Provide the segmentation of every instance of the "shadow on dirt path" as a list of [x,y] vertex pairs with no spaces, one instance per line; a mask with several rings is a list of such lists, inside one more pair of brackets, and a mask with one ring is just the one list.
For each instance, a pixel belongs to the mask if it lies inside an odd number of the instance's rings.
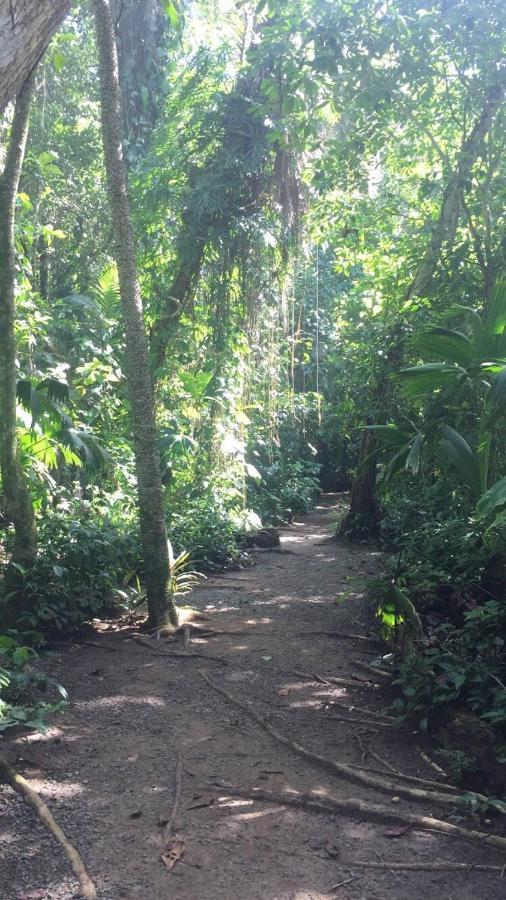
[[[225,662],[163,658],[128,639],[128,630],[98,634],[95,646],[75,645],[64,650],[57,666],[59,679],[69,690],[72,705],[45,735],[3,742],[10,760],[31,780],[81,853],[97,884],[99,897],[156,900],[326,900],[332,898],[467,900],[504,897],[504,882],[494,873],[369,870],[349,865],[358,861],[382,863],[446,861],[500,865],[505,861],[494,851],[433,833],[412,830],[393,836],[391,827],[362,815],[337,817],[232,796],[215,784],[223,780],[246,788],[314,790],[396,806],[398,799],[326,774],[275,741],[246,714],[204,684],[196,669],[203,668],[214,682],[251,705],[277,729],[317,753],[342,762],[386,770],[389,765],[409,775],[433,776],[416,752],[416,735],[391,728],[385,721],[354,722],[384,708],[387,701],[381,689],[352,684],[362,673],[355,663],[373,658],[376,646],[369,613],[359,582],[379,565],[374,549],[329,541],[335,498],[327,496],[309,517],[284,530],[279,551],[255,551],[255,567],[211,578],[191,595],[191,606],[205,612],[208,629],[230,632],[194,638],[188,651],[224,658]],[[1,900],[20,900],[22,896],[63,900],[78,896],[77,886],[58,847],[14,792],[0,786],[0,838],[2,846],[0,889]],[[178,754],[182,760],[182,797],[177,819],[177,836],[184,844],[184,857],[168,872],[160,860],[163,827],[173,807]],[[441,814],[439,810],[403,801],[397,807],[414,812]],[[334,637],[331,632],[369,635],[369,641]],[[154,643],[159,651],[182,650],[182,644]],[[344,678],[351,684],[325,683],[329,676]],[[336,605],[336,597],[346,591],[346,598]],[[384,767],[370,751],[388,762]]]

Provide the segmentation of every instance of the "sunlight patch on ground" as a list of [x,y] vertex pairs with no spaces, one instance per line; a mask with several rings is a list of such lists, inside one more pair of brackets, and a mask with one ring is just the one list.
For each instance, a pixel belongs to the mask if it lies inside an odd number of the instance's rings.
[[52,740],[65,737],[63,730],[57,727],[52,727],[47,729],[44,733],[36,732],[16,739],[15,743],[23,745],[25,743],[35,743]]
[[158,697],[146,696],[138,697],[130,697],[123,695],[113,695],[93,700],[75,702],[75,708],[83,710],[97,710],[110,707],[115,708],[119,705],[135,705],[150,706],[160,708],[165,707],[165,701]]
[[49,782],[44,779],[35,778],[30,778],[30,785],[39,793],[45,797],[53,799],[67,799],[83,793],[85,788],[78,782],[61,782],[57,783]]

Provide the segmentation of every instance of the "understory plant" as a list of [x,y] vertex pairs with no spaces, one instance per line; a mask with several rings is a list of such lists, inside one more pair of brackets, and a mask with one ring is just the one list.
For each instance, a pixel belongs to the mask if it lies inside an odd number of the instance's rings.
[[53,678],[48,676],[38,665],[41,660],[36,649],[43,637],[35,632],[22,634],[12,632],[8,634],[0,634],[0,732],[16,726],[38,731],[45,730],[45,720],[48,715],[62,709],[66,705],[67,697],[66,689]]

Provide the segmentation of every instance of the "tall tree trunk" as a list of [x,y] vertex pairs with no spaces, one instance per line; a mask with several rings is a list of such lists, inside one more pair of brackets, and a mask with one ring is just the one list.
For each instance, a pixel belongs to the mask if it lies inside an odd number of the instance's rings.
[[5,518],[14,525],[15,539],[11,562],[11,574],[17,584],[21,587],[17,565],[27,569],[33,563],[37,550],[37,535],[33,508],[30,495],[20,464],[16,433],[16,347],[14,327],[15,319],[15,283],[16,275],[14,239],[15,207],[27,139],[30,102],[33,91],[34,77],[32,73],[25,83],[17,99],[4,171],[0,180],[0,468],[5,506]]
[[378,446],[376,437],[373,431],[363,430],[359,454],[358,470],[353,482],[350,494],[350,504],[349,509],[340,526],[339,533],[343,536],[368,540],[378,535],[380,512],[376,489],[377,473],[376,451]]
[[448,180],[443,196],[439,217],[433,229],[430,241],[412,282],[407,292],[406,299],[426,296],[429,291],[444,245],[453,243],[457,227],[461,204],[462,191],[482,148],[483,141],[490,128],[496,113],[504,98],[504,87],[495,84],[488,92],[482,111],[469,135],[462,143],[455,168]]
[[127,149],[127,165],[143,156],[159,116],[164,94],[164,63],[170,27],[161,0],[111,0],[111,12],[114,22],[122,106],[123,142]]
[[57,29],[70,6],[70,0],[0,0],[0,115],[8,102],[16,97],[25,81],[37,64],[44,52],[53,34]]
[[121,134],[121,111],[117,56],[110,0],[93,0],[100,72],[102,132],[107,179],[126,339],[127,376],[132,418],[138,492],[138,500],[150,626],[159,628],[169,622],[176,623],[177,615],[174,604],[167,594],[169,568],[163,491],[161,477],[153,392],[149,369],[148,348],[136,263],[136,254]]

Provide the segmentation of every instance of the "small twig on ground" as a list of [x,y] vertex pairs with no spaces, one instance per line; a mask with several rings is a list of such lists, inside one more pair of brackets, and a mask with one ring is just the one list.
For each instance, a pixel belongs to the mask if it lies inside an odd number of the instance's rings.
[[346,686],[363,689],[364,688],[378,688],[383,686],[376,682],[363,679],[358,676],[353,676],[349,678],[337,676],[327,676],[328,680],[331,684],[345,685]]
[[74,872],[80,883],[82,897],[86,900],[94,900],[97,896],[95,885],[88,873],[78,852],[70,842],[61,828],[54,818],[50,810],[46,804],[25,778],[17,773],[6,761],[0,759],[0,775],[18,793],[25,799],[34,810],[37,816],[61,846]]
[[391,867],[384,859],[377,849],[373,847],[373,851],[377,857],[380,863],[389,870],[394,877],[399,877],[396,873]]
[[165,824],[163,835],[163,842],[164,846],[171,835],[177,831],[176,824],[177,817],[179,810],[182,795],[183,783],[183,767],[182,756],[178,752],[177,759],[175,777],[175,790],[173,803],[169,818]]
[[352,662],[354,666],[361,669],[371,673],[381,678],[390,680],[392,677],[392,673],[385,669],[380,668],[374,666],[368,663],[355,659]]
[[400,775],[400,772],[395,767],[391,765],[389,761],[384,759],[378,755],[375,751],[372,751],[369,747],[368,753],[372,758],[382,765],[392,773],[396,775],[397,779]]
[[[448,808],[454,808],[457,802],[457,797],[439,791],[429,791],[416,787],[411,787],[404,783],[393,782],[360,770],[354,769],[347,765],[312,752],[297,742],[293,741],[277,729],[252,708],[250,704],[235,697],[223,687],[213,682],[205,672],[199,669],[198,673],[208,686],[217,693],[224,697],[232,704],[241,709],[277,741],[308,761],[331,774],[371,787],[394,796],[398,794],[413,800],[427,802]],[[506,838],[503,845],[506,849]]]
[[340,888],[352,882],[357,879],[357,876],[353,875],[351,877],[340,882],[330,887],[328,892],[330,893],[334,892]]
[[362,754],[361,758],[363,763],[368,755],[368,748],[365,747],[362,741],[360,734],[356,730],[352,728],[353,733],[359,745]]
[[502,853],[506,853],[506,838],[469,829],[429,816],[411,813],[381,804],[356,798],[338,798],[330,795],[311,792],[303,794],[293,789],[278,792],[264,789],[232,785],[218,780],[214,785],[223,789],[232,796],[240,796],[254,801],[258,800],[283,805],[293,806],[328,815],[344,815],[348,814],[366,816],[374,820],[402,822],[416,829],[440,833],[490,846]]
[[392,723],[379,720],[373,720],[358,718],[352,718],[344,716],[331,714],[326,716],[323,718],[337,721],[348,722],[349,724],[373,726],[374,728],[381,727],[394,727]]
[[301,667],[300,671],[295,670],[294,674],[298,677],[305,677],[323,684],[330,687],[330,681],[325,678],[317,673],[309,672]]
[[417,751],[426,764],[439,774],[447,778],[448,775],[444,769],[440,766],[425,753],[421,747],[416,747]]
[[330,702],[333,707],[337,707],[351,713],[364,713],[371,716],[386,720],[390,723],[394,724],[395,722],[394,718],[385,714],[363,707],[355,705],[351,706],[332,699]]
[[316,681],[329,686],[336,684],[353,687],[368,687],[373,686],[373,683],[354,676],[350,678],[334,676],[322,676],[317,673],[312,673],[302,668],[294,670],[294,674],[298,677]]

